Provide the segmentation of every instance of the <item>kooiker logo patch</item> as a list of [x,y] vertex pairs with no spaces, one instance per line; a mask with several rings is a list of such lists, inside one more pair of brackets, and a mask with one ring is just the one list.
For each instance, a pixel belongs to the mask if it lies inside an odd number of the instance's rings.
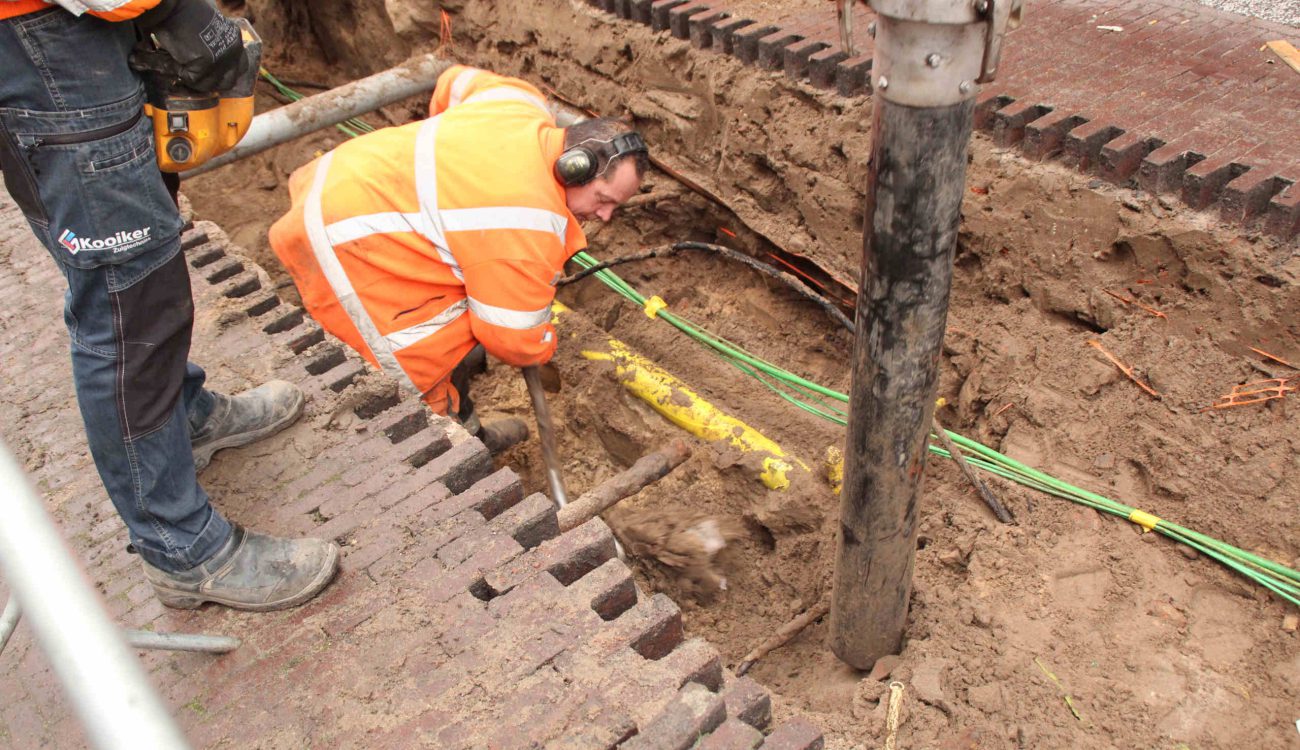
[[150,240],[151,227],[145,227],[131,231],[121,230],[106,238],[82,238],[69,229],[63,230],[58,239],[59,243],[74,255],[81,251],[111,249],[113,253],[122,252],[142,245]]

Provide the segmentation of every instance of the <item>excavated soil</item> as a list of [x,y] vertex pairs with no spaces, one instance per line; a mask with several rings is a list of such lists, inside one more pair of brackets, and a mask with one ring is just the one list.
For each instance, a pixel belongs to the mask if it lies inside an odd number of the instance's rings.
[[[1300,364],[1300,254],[1288,247],[1182,211],[1172,202],[998,150],[979,136],[974,139],[939,390],[945,425],[1049,474],[1295,567],[1300,567],[1300,444],[1295,421],[1300,395],[1224,410],[1205,410],[1235,385],[1299,372],[1251,349]],[[898,748],[1295,747],[1300,693],[1300,654],[1293,607],[1208,559],[1119,519],[996,478],[986,479],[1016,516],[1017,525],[999,525],[950,462],[932,455],[925,469],[915,576],[905,647],[869,676],[844,666],[826,649],[827,623],[822,620],[758,662],[749,674],[773,690],[778,717],[803,712],[826,729],[828,748],[882,746],[890,680],[905,685]],[[663,170],[652,172],[641,196],[609,225],[588,227],[593,255],[606,259],[684,239],[723,243],[768,261],[784,252],[804,256],[845,285],[856,285],[870,103],[811,89],[600,14],[582,3],[551,0],[502,15],[489,4],[445,3],[455,33],[444,48],[459,60],[527,77],[586,107],[633,115],[667,169],[704,187],[705,197]],[[688,630],[715,643],[733,668],[752,647],[821,598],[829,586],[839,501],[823,477],[824,452],[843,441],[843,429],[799,409],[591,278],[563,288],[558,391],[550,396],[570,495],[577,496],[682,433],[622,387],[608,362],[583,356],[618,339],[686,382],[696,393],[767,435],[808,466],[785,492],[768,490],[758,480],[753,456],[692,438],[693,456],[672,474],[606,514],[645,588],[670,593],[684,608]],[[618,267],[619,273],[645,295],[658,294],[677,313],[761,357],[841,392],[849,390],[852,338],[823,312],[772,280],[722,257],[693,252]],[[246,7],[265,16],[273,70],[287,78],[332,85],[392,61],[348,53],[388,35],[391,50],[430,49],[439,44],[435,11],[403,3],[322,3],[322,19],[346,10],[359,19],[356,39],[333,28],[326,40],[303,6]],[[265,243],[266,226],[288,205],[284,182],[292,169],[344,137],[329,131],[186,184],[197,217],[218,221],[293,296]],[[474,382],[473,395],[486,415],[532,416],[519,373],[498,364]],[[535,438],[501,456],[537,492],[547,487]],[[419,116],[424,103],[414,100],[370,118],[375,126]],[[1099,341],[1160,396],[1148,395],[1092,346]],[[852,294],[821,276],[833,297]],[[708,537],[727,541],[722,551],[706,551]]]

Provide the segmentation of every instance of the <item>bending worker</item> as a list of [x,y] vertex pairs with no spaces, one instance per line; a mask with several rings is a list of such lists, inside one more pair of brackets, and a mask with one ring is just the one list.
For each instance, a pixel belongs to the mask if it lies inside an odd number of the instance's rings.
[[291,179],[292,209],[272,227],[269,242],[295,281],[307,310],[325,329],[421,397],[434,412],[455,417],[495,453],[527,435],[521,420],[506,420],[481,426],[466,391],[470,375],[483,368],[483,351],[516,368],[548,362],[557,347],[549,309],[566,259],[587,246],[580,221],[609,220],[618,206],[637,193],[649,160],[645,142],[622,121],[602,117],[558,129],[541,93],[525,81],[457,65],[439,77],[428,119],[372,132],[341,145],[295,172]]
[[304,395],[289,383],[277,380],[233,398],[205,390],[203,370],[187,362],[194,314],[187,265],[180,249],[181,216],[158,168],[150,118],[142,117],[145,95],[140,78],[127,62],[137,38],[150,35],[179,63],[181,81],[200,91],[227,90],[245,62],[238,28],[204,0],[58,0],[59,6],[35,0],[0,0],[0,160],[6,188],[67,280],[64,317],[71,337],[72,376],[94,463],[160,601],[167,606],[190,608],[207,601],[250,610],[278,609],[305,602],[328,584],[337,567],[338,547],[330,540],[282,539],[242,529],[220,515],[195,477],[216,450],[241,445],[277,432],[295,421],[303,409]]

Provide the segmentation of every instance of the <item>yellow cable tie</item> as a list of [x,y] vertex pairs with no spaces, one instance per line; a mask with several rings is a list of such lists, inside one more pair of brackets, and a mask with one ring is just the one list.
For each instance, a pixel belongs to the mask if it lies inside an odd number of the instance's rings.
[[1153,531],[1161,519],[1154,515],[1141,510],[1134,509],[1129,515],[1128,520],[1144,528],[1146,532]]
[[645,314],[650,318],[656,318],[659,312],[667,307],[667,303],[663,299],[656,295],[649,298],[645,303],[644,310]]

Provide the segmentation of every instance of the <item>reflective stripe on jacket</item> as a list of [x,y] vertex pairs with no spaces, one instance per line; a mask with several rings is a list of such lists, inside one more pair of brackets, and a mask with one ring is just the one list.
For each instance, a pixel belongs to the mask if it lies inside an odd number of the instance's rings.
[[0,0],[0,20],[18,16],[48,8],[56,4],[77,15],[88,13],[110,21],[120,21],[133,19],[145,11],[157,5],[160,0],[57,0],[53,3],[42,0]]
[[514,367],[547,362],[557,346],[549,310],[564,261],[587,244],[578,222],[566,206],[564,190],[553,176],[553,163],[563,150],[563,130],[556,127],[540,91],[523,81],[457,65],[440,76],[427,120],[379,130],[343,144],[294,173],[289,182],[293,208],[270,229],[270,244],[295,281],[308,311],[324,328],[424,398],[439,414],[458,408],[459,396],[448,380],[451,370],[478,341],[492,355]]

